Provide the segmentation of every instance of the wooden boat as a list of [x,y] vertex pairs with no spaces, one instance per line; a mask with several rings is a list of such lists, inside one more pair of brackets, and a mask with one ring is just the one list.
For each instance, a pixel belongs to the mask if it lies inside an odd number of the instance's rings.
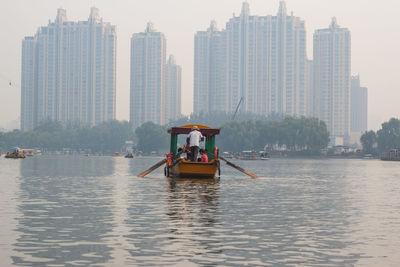
[[[215,145],[215,136],[219,134],[220,129],[215,129],[202,125],[187,125],[179,127],[173,127],[168,130],[171,136],[170,152],[167,156],[167,161],[164,170],[164,176],[176,178],[215,178],[216,174],[220,175],[220,162],[218,158],[218,149]],[[178,141],[178,135],[182,134],[189,135],[193,126],[197,126],[199,130],[205,138],[205,148],[207,151],[209,162],[193,162],[181,157],[178,151],[177,145]]]
[[111,156],[114,157],[122,157],[122,154],[119,152],[113,152],[115,153]]
[[266,151],[260,151],[260,160],[269,160],[270,158],[269,152],[268,154]]
[[261,158],[255,153],[257,152],[250,150],[249,150],[247,151],[242,151],[240,154],[239,159],[244,160],[257,160]]
[[130,152],[126,154],[125,157],[126,158],[134,158],[133,153],[130,153]]
[[16,148],[12,148],[9,153],[8,151],[7,154],[6,153],[5,158],[13,158],[11,159],[25,158],[25,155],[23,151],[21,151],[18,147],[14,147]]
[[400,161],[400,149],[391,149],[390,151],[381,153],[381,155],[380,159],[386,161]]
[[5,156],[5,158],[11,158],[16,159],[21,158],[25,158],[25,156],[23,152],[21,153],[10,153],[8,152]]

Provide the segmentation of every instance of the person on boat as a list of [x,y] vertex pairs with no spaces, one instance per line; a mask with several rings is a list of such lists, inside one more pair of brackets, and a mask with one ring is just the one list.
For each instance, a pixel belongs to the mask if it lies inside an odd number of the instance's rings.
[[208,162],[207,150],[203,149],[198,150],[200,151],[201,157],[201,162]]
[[200,142],[201,141],[203,140],[203,136],[198,129],[198,127],[197,126],[193,126],[188,136],[190,147],[190,156],[191,161],[196,161],[197,159],[198,154],[199,150]]
[[177,158],[181,158],[181,156],[184,152],[185,151],[181,148],[178,148],[177,153]]
[[186,143],[183,147],[183,152],[181,153],[186,153],[185,159],[188,160],[190,160],[190,148],[188,143],[186,146]]

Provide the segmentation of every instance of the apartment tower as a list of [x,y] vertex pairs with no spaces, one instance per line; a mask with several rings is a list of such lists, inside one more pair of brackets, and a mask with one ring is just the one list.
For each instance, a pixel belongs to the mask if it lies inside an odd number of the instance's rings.
[[329,28],[316,30],[314,34],[314,44],[313,48],[314,54],[313,62],[314,74],[314,101],[313,105],[314,111],[314,116],[326,122],[330,135],[332,145],[348,144],[350,131],[350,94],[351,72],[351,38],[350,31],[346,28],[339,27],[334,17]]
[[25,37],[22,43],[21,86],[21,130],[30,130],[36,127],[44,120],[60,121],[64,124],[69,123],[77,123],[85,125],[94,125],[109,120],[115,119],[116,71],[116,33],[115,26],[105,22],[100,18],[98,9],[93,7],[87,21],[72,22],[67,20],[66,11],[62,9],[58,9],[56,20],[46,26],[40,27],[33,37]]
[[181,67],[176,65],[174,57],[170,56],[168,62],[166,62],[166,39],[164,34],[155,30],[153,24],[149,22],[144,32],[133,34],[131,40],[131,65],[130,106],[130,121],[135,128],[148,121],[151,121],[157,124],[163,125],[172,120],[176,119],[180,116],[181,96]]
[[239,16],[233,16],[226,24],[225,29],[218,30],[214,21],[206,31],[199,31],[195,34],[194,69],[194,113],[219,111],[228,112],[233,112],[238,104],[242,99],[241,111],[265,115],[276,113],[291,115],[306,115],[308,97],[306,77],[306,34],[304,21],[292,14],[287,14],[285,2],[281,0],[277,16],[251,16],[248,2],[243,3],[241,12]]
[[351,127],[351,132],[355,132],[364,133],[368,128],[367,120],[368,118],[368,88],[364,87],[361,87],[360,83],[360,79],[359,75],[351,77],[351,124],[350,129]]

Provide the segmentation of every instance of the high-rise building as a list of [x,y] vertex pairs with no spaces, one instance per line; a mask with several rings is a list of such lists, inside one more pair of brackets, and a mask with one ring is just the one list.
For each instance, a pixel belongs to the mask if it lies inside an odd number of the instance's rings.
[[148,22],[145,32],[137,33],[133,34],[131,40],[131,72],[130,76],[131,80],[130,89],[130,121],[135,128],[139,126],[143,123],[149,121],[159,124],[164,124],[165,120],[164,107],[164,92],[165,84],[164,80],[165,74],[166,48],[166,40],[164,34],[155,31],[153,24]]
[[180,114],[181,74],[181,67],[177,66],[173,57],[169,58],[168,64],[166,64],[166,39],[164,34],[155,30],[153,24],[149,22],[144,32],[133,34],[131,40],[131,64],[130,107],[130,121],[135,128],[148,121],[163,125],[169,121],[177,118]]
[[59,9],[55,22],[51,22],[46,26],[40,27],[34,37],[25,37],[22,43],[21,106],[21,130],[29,130],[35,128],[44,120],[53,120],[65,123],[69,122],[87,125],[94,125],[109,120],[115,119],[116,71],[116,33],[115,26],[105,22],[101,19],[97,8],[92,8],[89,19],[85,21],[73,22],[67,20],[65,9]]
[[313,117],[314,115],[313,110],[314,110],[313,106],[314,102],[313,96],[314,98],[313,90],[314,92],[314,68],[313,61],[311,60],[307,60],[306,67],[306,79],[305,77],[306,85],[306,116],[309,117]]
[[351,132],[356,132],[363,133],[367,131],[368,109],[368,88],[360,86],[360,79],[359,75],[351,77],[351,109],[350,107],[351,113]]
[[266,115],[274,113],[293,115],[306,115],[307,102],[306,73],[306,34],[304,21],[297,17],[287,14],[285,2],[281,1],[277,16],[251,16],[248,2],[243,3],[241,14],[230,19],[223,30],[218,30],[214,21],[206,31],[198,31],[195,36],[194,67],[194,113],[218,111],[233,112],[241,100],[243,100],[242,111]]
[[329,28],[316,30],[314,34],[314,56],[313,60],[314,68],[314,116],[326,122],[331,138],[331,143],[336,145],[348,143],[350,131],[350,88],[351,66],[351,38],[350,31],[346,28],[339,27],[334,17]]
[[220,111],[229,112],[231,107],[227,105],[230,101],[230,96],[228,92],[227,69],[228,65],[226,61],[227,57],[227,48],[226,31],[218,31],[215,21],[212,21],[210,27],[205,31],[200,31],[196,33],[195,38],[194,65],[194,104],[193,109],[195,114],[212,112],[213,111]]
[[177,120],[181,115],[181,67],[176,64],[175,59],[172,55],[170,55],[165,68],[165,121],[166,123],[172,120]]

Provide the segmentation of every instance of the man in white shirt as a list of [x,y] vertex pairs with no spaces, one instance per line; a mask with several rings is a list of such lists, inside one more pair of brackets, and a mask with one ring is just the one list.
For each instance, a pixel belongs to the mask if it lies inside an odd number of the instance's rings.
[[199,150],[199,144],[201,140],[202,142],[203,136],[198,130],[198,128],[197,126],[193,126],[188,136],[190,147],[190,151],[191,161],[197,161],[197,157]]

